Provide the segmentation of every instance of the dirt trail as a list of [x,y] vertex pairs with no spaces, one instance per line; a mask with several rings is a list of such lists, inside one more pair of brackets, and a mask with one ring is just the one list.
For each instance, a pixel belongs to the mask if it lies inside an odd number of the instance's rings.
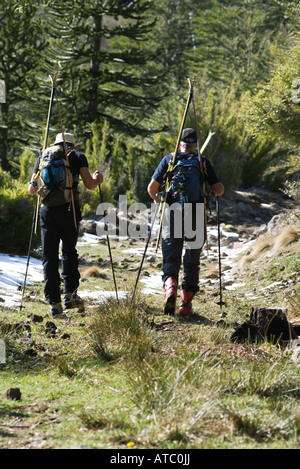
[[[220,198],[221,263],[222,267],[222,283],[225,289],[231,290],[239,288],[244,282],[239,279],[239,274],[236,268],[236,260],[238,255],[249,248],[259,235],[265,232],[280,221],[283,213],[295,206],[294,202],[277,193],[271,193],[263,189],[253,188],[246,191],[240,190],[232,192],[226,196]],[[0,255],[0,301],[2,306],[15,308],[20,302],[22,286],[26,267],[26,257]],[[209,201],[207,210],[208,220],[208,240],[209,250],[204,247],[201,257],[201,266],[200,285],[218,285],[219,281],[217,273],[219,256],[218,247],[218,235],[214,197]],[[149,244],[143,266],[140,282],[145,294],[162,296],[163,292],[161,277],[161,249],[156,253],[154,248],[158,225],[153,228],[152,240]],[[98,220],[84,220],[81,224],[81,236],[78,244],[85,243],[98,243],[95,226]],[[124,248],[122,255],[134,254],[137,259],[136,265],[130,269],[137,271],[144,252],[146,241],[142,239]],[[27,285],[42,280],[42,265],[40,260],[31,257],[28,273]],[[102,300],[115,295],[115,291],[107,290],[88,291],[81,288],[83,297]],[[205,264],[216,267],[209,276],[205,271]],[[120,298],[129,293],[121,289],[118,293]]]

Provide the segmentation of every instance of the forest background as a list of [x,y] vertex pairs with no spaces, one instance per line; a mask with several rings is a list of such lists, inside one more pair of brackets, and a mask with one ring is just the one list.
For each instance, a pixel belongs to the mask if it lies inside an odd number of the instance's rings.
[[[194,97],[200,146],[210,130],[216,132],[204,155],[211,160],[227,191],[233,188],[263,185],[271,190],[283,190],[291,196],[299,195],[300,93],[300,51],[299,28],[299,1],[259,0],[116,0],[30,1],[0,0],[0,82],[1,86],[0,141],[0,252],[26,253],[31,229],[35,198],[28,196],[27,189],[35,161],[43,145],[51,90],[49,76],[58,71],[57,89],[60,113],[65,131],[73,132],[80,144],[77,149],[86,154],[91,170],[98,168],[104,173],[103,194],[105,201],[116,202],[120,194],[126,194],[129,202],[139,201],[151,205],[146,187],[158,163],[164,155],[174,150],[188,93],[187,77],[196,77]],[[98,191],[88,192],[81,187],[83,214],[96,210],[99,201]],[[48,143],[53,143],[56,134],[61,130],[58,109],[54,102]],[[186,126],[195,126],[193,112],[188,115]]]

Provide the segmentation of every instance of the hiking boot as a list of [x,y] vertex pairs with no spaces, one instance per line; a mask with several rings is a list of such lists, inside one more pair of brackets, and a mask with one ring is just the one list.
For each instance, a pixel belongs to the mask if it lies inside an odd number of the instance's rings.
[[51,303],[50,306],[50,313],[53,319],[63,318],[64,317],[63,310],[62,306],[60,302],[56,303]]
[[183,290],[181,292],[181,298],[179,310],[179,316],[186,316],[192,313],[192,300],[194,296],[195,293],[191,291],[187,291]]
[[77,292],[73,292],[75,293],[66,293],[64,296],[64,305],[65,309],[79,308],[83,308],[84,304],[84,300],[80,298],[77,294]]
[[174,315],[175,313],[176,302],[178,283],[176,279],[169,277],[164,283],[165,292],[164,307],[164,314],[169,315]]

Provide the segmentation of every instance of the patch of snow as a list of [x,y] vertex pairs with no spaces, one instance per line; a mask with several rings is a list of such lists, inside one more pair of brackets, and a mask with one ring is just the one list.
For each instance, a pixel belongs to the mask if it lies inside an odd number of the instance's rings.
[[[144,256],[145,246],[141,246],[143,247],[139,247],[129,248],[128,249],[121,251],[124,253],[128,253],[128,254],[132,253],[135,254],[139,254],[142,258],[143,254]],[[149,247],[149,245],[145,257],[154,256],[160,258],[162,257],[161,250],[160,248],[158,251],[159,252],[156,252],[154,247]]]
[[[22,288],[24,283],[27,263],[27,257],[12,256],[8,254],[0,254],[0,305],[7,307],[13,307],[20,306],[21,302]],[[34,258],[30,258],[27,274],[26,284],[31,285],[35,282],[44,280],[43,279],[42,261]]]
[[88,233],[85,232],[80,238],[77,243],[77,246],[83,246],[87,244],[92,245],[96,245],[100,243],[98,242],[104,238],[101,237],[97,237],[99,236]]
[[145,284],[145,286],[142,290],[142,293],[147,294],[154,294],[154,295],[158,294],[162,294],[163,290],[162,285],[163,285],[161,272],[150,274],[150,276],[145,277],[140,280],[141,283]]
[[245,285],[245,283],[234,283],[231,285],[226,285],[225,288],[227,290],[234,290]]
[[271,289],[275,286],[282,284],[282,281],[279,281],[275,282],[267,286],[262,288],[261,290],[266,290]]
[[[98,289],[100,290],[94,289],[96,290],[90,291],[86,290],[80,291],[80,297],[83,298],[87,298],[95,300],[100,303],[103,303],[106,299],[111,298],[116,298],[116,292],[114,291],[105,291]],[[124,291],[118,291],[118,297],[119,299],[123,299],[127,297],[128,296],[128,292]]]

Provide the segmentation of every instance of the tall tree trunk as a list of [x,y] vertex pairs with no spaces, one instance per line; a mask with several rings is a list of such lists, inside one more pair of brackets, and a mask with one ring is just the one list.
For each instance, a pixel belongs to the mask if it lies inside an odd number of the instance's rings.
[[96,54],[101,50],[101,37],[97,33],[101,32],[102,26],[102,15],[94,15],[94,31],[96,32],[96,36],[93,39],[93,50],[94,54],[91,59],[90,66],[90,73],[92,78],[90,88],[89,94],[88,111],[88,116],[89,122],[95,121],[97,116],[98,94],[98,82],[100,66],[99,59]]
[[1,112],[2,120],[4,124],[3,126],[0,126],[0,159],[1,167],[4,171],[8,169],[8,162],[7,158],[8,152],[8,131],[6,123],[7,117],[8,108],[8,104],[2,102],[1,107]]

